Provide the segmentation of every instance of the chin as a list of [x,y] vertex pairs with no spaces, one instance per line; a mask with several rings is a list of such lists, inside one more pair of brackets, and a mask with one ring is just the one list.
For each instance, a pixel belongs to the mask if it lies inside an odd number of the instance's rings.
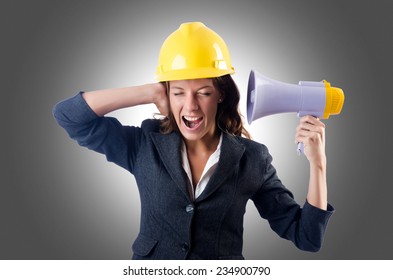
[[199,133],[188,133],[190,132],[180,130],[181,134],[183,138],[189,141],[194,141],[199,140],[203,138],[203,135]]

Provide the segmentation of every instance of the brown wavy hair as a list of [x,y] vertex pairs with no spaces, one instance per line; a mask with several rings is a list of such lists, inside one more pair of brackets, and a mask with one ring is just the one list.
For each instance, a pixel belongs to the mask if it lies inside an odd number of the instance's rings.
[[[219,77],[213,78],[213,84],[220,93],[223,99],[222,103],[218,103],[216,118],[216,124],[219,130],[225,133],[236,136],[243,136],[251,140],[251,136],[248,131],[244,128],[243,123],[242,116],[239,111],[240,93],[236,84],[230,74]],[[169,116],[161,120],[160,128],[163,134],[168,134],[174,131],[179,131],[172,112],[170,110]],[[168,95],[169,92],[169,82],[165,82]]]

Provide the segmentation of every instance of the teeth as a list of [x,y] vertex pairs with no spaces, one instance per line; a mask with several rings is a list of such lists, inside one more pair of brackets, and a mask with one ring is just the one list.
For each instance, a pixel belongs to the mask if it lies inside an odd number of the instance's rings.
[[194,128],[196,126],[202,121],[203,117],[197,117],[183,116],[183,120],[186,126],[190,128]]
[[188,121],[196,121],[200,119],[200,117],[194,117],[184,116],[184,118]]

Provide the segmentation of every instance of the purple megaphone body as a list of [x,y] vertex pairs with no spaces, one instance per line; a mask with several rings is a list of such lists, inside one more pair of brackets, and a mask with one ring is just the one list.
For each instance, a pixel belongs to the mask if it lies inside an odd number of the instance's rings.
[[[344,99],[344,95],[342,90],[338,88],[332,88],[328,82],[324,81],[319,82],[301,81],[296,85],[277,81],[264,76],[252,70],[249,77],[247,95],[247,116],[249,125],[254,120],[270,115],[293,112],[297,113],[298,117],[309,115],[320,118],[329,118],[329,114],[339,114],[343,105]],[[303,143],[298,143],[298,152],[303,154]]]

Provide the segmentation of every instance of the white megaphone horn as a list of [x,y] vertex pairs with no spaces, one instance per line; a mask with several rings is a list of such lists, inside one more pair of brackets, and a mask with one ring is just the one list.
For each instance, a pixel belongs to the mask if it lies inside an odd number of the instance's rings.
[[[324,81],[319,82],[301,81],[297,84],[299,85],[286,83],[274,80],[264,76],[252,70],[249,77],[247,95],[247,117],[249,125],[254,120],[270,115],[282,113],[296,112],[299,117],[310,115],[324,119],[328,119],[330,115],[335,115],[340,113],[344,102],[344,94],[342,89],[330,86],[330,82]],[[303,153],[303,144],[299,143],[298,148],[298,152]]]

